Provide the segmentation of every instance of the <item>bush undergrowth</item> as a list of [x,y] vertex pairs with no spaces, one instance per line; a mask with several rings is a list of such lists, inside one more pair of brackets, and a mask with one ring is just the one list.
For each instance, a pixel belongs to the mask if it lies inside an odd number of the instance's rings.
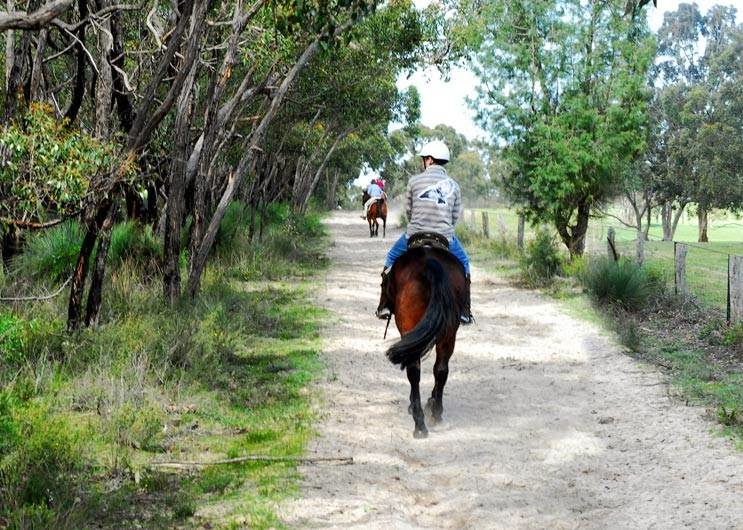
[[[118,226],[113,237],[100,327],[68,335],[64,330],[66,304],[62,297],[0,313],[0,527],[21,528],[121,528],[123,520],[130,527],[174,527],[199,514],[219,495],[226,499],[221,521],[246,516],[253,527],[269,527],[279,521],[273,508],[294,476],[293,468],[282,463],[238,466],[214,470],[203,477],[199,474],[172,475],[150,469],[146,463],[174,452],[170,459],[200,459],[204,453],[222,457],[251,453],[284,455],[298,454],[311,435],[312,415],[304,388],[318,368],[316,344],[321,313],[308,303],[310,288],[300,281],[324,265],[325,232],[317,215],[296,216],[283,206],[268,211],[263,242],[250,242],[240,220],[223,238],[225,246],[204,272],[201,295],[194,301],[184,298],[175,308],[163,304],[160,283],[147,280],[145,272],[159,258],[160,246],[149,231],[129,222]],[[269,286],[244,281],[267,278],[293,281]]]

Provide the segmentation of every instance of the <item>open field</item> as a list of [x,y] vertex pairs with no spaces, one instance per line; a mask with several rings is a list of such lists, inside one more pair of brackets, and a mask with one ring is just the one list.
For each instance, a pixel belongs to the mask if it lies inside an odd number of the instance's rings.
[[[691,292],[707,306],[724,312],[726,308],[728,254],[743,255],[743,221],[737,221],[731,215],[718,214],[711,216],[708,233],[711,241],[705,244],[696,243],[697,235],[696,219],[684,216],[677,229],[675,240],[691,244],[687,256],[687,283]],[[627,256],[633,256],[635,252],[635,231],[610,218],[591,219],[586,243],[588,256],[603,255],[606,251],[606,236],[609,227],[614,227],[620,253]],[[646,260],[649,265],[663,272],[670,288],[674,285],[674,243],[661,241],[663,227],[658,223],[653,223],[650,232],[650,241],[646,242]],[[515,210],[504,207],[488,209],[491,238],[498,238],[512,241],[516,240],[518,220]],[[476,230],[482,230],[482,209],[476,209],[474,218]],[[526,239],[533,235],[534,227],[526,226]],[[472,215],[469,210],[465,212],[465,221],[471,224]]]

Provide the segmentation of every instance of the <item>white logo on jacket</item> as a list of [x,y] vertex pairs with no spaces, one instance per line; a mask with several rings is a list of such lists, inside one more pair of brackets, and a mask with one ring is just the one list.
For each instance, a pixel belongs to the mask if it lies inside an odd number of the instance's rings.
[[437,183],[426,188],[418,197],[419,199],[434,202],[438,205],[447,205],[447,199],[454,194],[456,187],[456,183],[451,179],[447,178],[447,179],[442,180]]

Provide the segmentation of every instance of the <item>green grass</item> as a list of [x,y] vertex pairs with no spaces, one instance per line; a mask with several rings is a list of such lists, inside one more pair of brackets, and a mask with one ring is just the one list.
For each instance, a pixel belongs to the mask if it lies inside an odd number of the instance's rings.
[[[687,285],[691,294],[703,304],[721,311],[725,311],[727,302],[727,254],[743,255],[743,221],[739,221],[731,214],[716,212],[711,215],[709,233],[710,243],[698,244],[696,218],[685,215],[679,225],[675,235],[675,241],[690,243],[687,258]],[[606,255],[606,235],[609,227],[615,228],[618,251],[625,257],[634,257],[636,232],[628,229],[612,218],[590,219],[586,247],[586,255]],[[485,209],[467,210],[463,219],[469,224],[471,220],[471,211],[475,212],[474,232],[482,232],[482,211],[488,211],[491,240],[515,242],[517,233],[518,217],[514,209],[503,207]],[[662,237],[662,226],[658,223],[652,223],[650,233],[650,240],[645,245],[646,263],[665,276],[667,285],[672,289],[674,282],[674,243],[659,241]],[[526,241],[534,238],[535,230],[527,224],[526,229]]]
[[[242,266],[262,244],[234,240],[235,251],[211,263],[204,276],[202,293],[195,302],[185,298],[175,309],[162,303],[159,282],[141,282],[141,271],[123,262],[111,266],[100,327],[69,335],[64,331],[65,299],[61,298],[0,311],[0,527],[21,528],[162,528],[208,526],[215,528],[273,528],[281,526],[276,510],[277,502],[296,491],[297,469],[287,462],[264,462],[216,466],[175,472],[149,465],[160,460],[209,461],[252,454],[281,456],[301,455],[313,432],[312,396],[307,387],[321,369],[319,327],[326,315],[313,305],[313,275],[324,266],[325,237],[317,223],[297,220],[270,228],[270,236],[302,236],[302,244],[284,246],[291,251],[285,256],[272,246],[271,262],[254,265],[258,281],[247,279]],[[263,278],[269,276],[278,280],[265,285]]]

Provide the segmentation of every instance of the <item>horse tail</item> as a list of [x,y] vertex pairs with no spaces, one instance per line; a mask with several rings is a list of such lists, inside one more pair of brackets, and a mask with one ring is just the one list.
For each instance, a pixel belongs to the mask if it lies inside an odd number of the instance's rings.
[[402,370],[421,359],[428,351],[432,349],[438,340],[444,336],[456,325],[458,318],[456,310],[457,304],[446,272],[440,263],[434,259],[429,258],[424,262],[423,275],[429,286],[430,296],[428,305],[422,319],[413,329],[387,350],[386,355],[393,364],[400,364]]

